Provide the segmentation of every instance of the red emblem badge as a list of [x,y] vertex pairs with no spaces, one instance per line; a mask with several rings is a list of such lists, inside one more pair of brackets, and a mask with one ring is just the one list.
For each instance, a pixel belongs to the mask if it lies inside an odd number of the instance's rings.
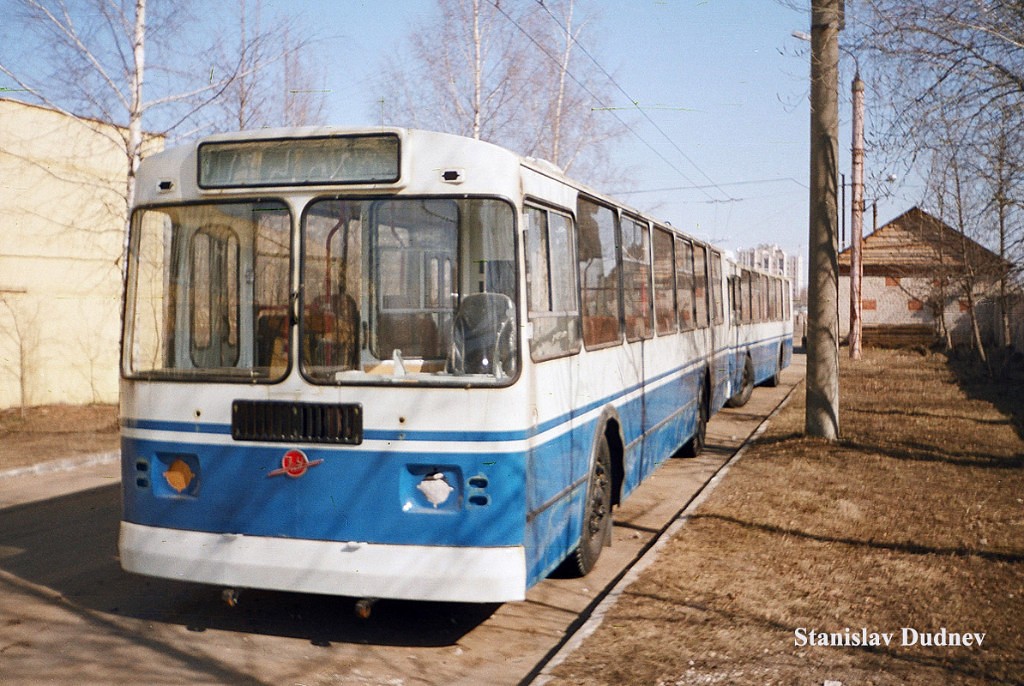
[[310,461],[302,451],[294,449],[285,453],[281,461],[281,468],[268,472],[267,476],[270,477],[282,475],[286,475],[293,478],[298,478],[304,475],[309,468],[321,464],[324,459],[319,459]]

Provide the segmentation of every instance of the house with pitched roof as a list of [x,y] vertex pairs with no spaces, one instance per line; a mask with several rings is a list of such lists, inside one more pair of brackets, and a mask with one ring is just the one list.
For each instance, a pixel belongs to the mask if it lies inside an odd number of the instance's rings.
[[[862,239],[862,339],[865,345],[927,345],[947,337],[952,345],[970,345],[973,337],[971,311],[976,313],[982,339],[987,344],[997,342],[996,303],[1000,278],[1010,271],[1010,263],[970,238],[916,206]],[[844,340],[848,336],[850,320],[850,248],[839,254],[839,315],[840,335]]]

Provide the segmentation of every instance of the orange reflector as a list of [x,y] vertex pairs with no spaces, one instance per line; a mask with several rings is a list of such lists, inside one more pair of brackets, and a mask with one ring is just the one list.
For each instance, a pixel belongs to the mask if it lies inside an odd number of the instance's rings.
[[179,493],[181,493],[187,489],[193,480],[195,475],[189,467],[187,463],[180,459],[176,459],[163,474],[165,479],[172,489]]

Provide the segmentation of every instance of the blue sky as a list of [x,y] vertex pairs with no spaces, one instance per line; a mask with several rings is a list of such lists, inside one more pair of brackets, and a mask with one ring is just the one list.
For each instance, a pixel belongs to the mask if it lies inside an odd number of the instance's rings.
[[[789,252],[806,252],[808,224],[809,110],[809,45],[792,36],[793,31],[809,32],[809,11],[796,11],[774,0],[579,0],[578,11],[583,16],[597,14],[582,42],[626,93],[616,104],[635,130],[615,152],[635,176],[620,188],[604,188],[630,204],[731,250],[773,242]],[[345,59],[327,75],[327,122],[343,125],[370,125],[380,123],[371,77],[385,55],[398,51],[411,29],[434,12],[434,0],[390,0],[386,3],[356,0],[273,0],[271,8],[289,7],[310,17],[327,44],[339,39],[346,55],[363,55],[365,59]],[[841,171],[849,174],[849,77],[840,84],[841,127],[839,141]],[[882,223],[900,212],[882,204],[879,218]],[[864,226],[871,227],[870,212]],[[644,112],[628,110],[638,105]]]
[[[773,242],[791,254],[807,251],[809,142],[809,45],[791,34],[809,31],[809,11],[790,8],[803,3],[777,0],[577,0],[577,20],[590,19],[582,43],[616,79],[616,113],[629,121],[632,131],[614,151],[614,156],[631,175],[618,187],[601,188],[623,201],[687,231],[732,250]],[[326,68],[326,123],[342,126],[377,125],[381,121],[374,75],[388,55],[401,54],[408,35],[436,12],[436,0],[264,0],[264,14],[300,15],[298,25],[310,27]],[[840,170],[849,175],[849,72],[844,69],[840,90]],[[881,204],[878,219],[883,223],[913,204],[903,200]],[[501,0],[507,4],[532,3],[538,0]],[[573,58],[579,64],[589,59],[579,51]],[[868,129],[872,96],[868,93]],[[869,211],[864,226],[872,225]]]

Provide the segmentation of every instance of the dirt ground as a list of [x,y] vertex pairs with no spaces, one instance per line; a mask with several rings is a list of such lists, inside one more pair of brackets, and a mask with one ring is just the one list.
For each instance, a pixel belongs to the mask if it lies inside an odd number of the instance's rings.
[[0,472],[33,465],[39,462],[107,452],[119,449],[118,410],[115,405],[91,405],[87,406],[55,405],[27,408],[24,413],[18,408],[0,410]]
[[[1002,373],[994,380],[936,354],[869,350],[858,364],[843,359],[841,383],[841,440],[832,444],[802,437],[805,395],[799,387],[786,407],[634,585],[630,586],[596,632],[556,670],[555,684],[589,684],[844,684],[1024,684],[1024,399],[1024,381]],[[115,450],[119,444],[115,406],[55,407],[0,411],[0,472],[48,459]],[[954,640],[974,642],[974,646],[942,646]],[[832,645],[859,641],[880,645]]]
[[[841,364],[841,440],[832,444],[802,437],[805,407],[802,386],[759,441],[748,450],[650,568],[624,594],[596,632],[556,670],[558,684],[844,684],[1024,684],[1024,439],[1024,384],[1003,374],[994,382],[937,354],[868,350],[861,362]],[[949,647],[953,640],[974,645]]]

